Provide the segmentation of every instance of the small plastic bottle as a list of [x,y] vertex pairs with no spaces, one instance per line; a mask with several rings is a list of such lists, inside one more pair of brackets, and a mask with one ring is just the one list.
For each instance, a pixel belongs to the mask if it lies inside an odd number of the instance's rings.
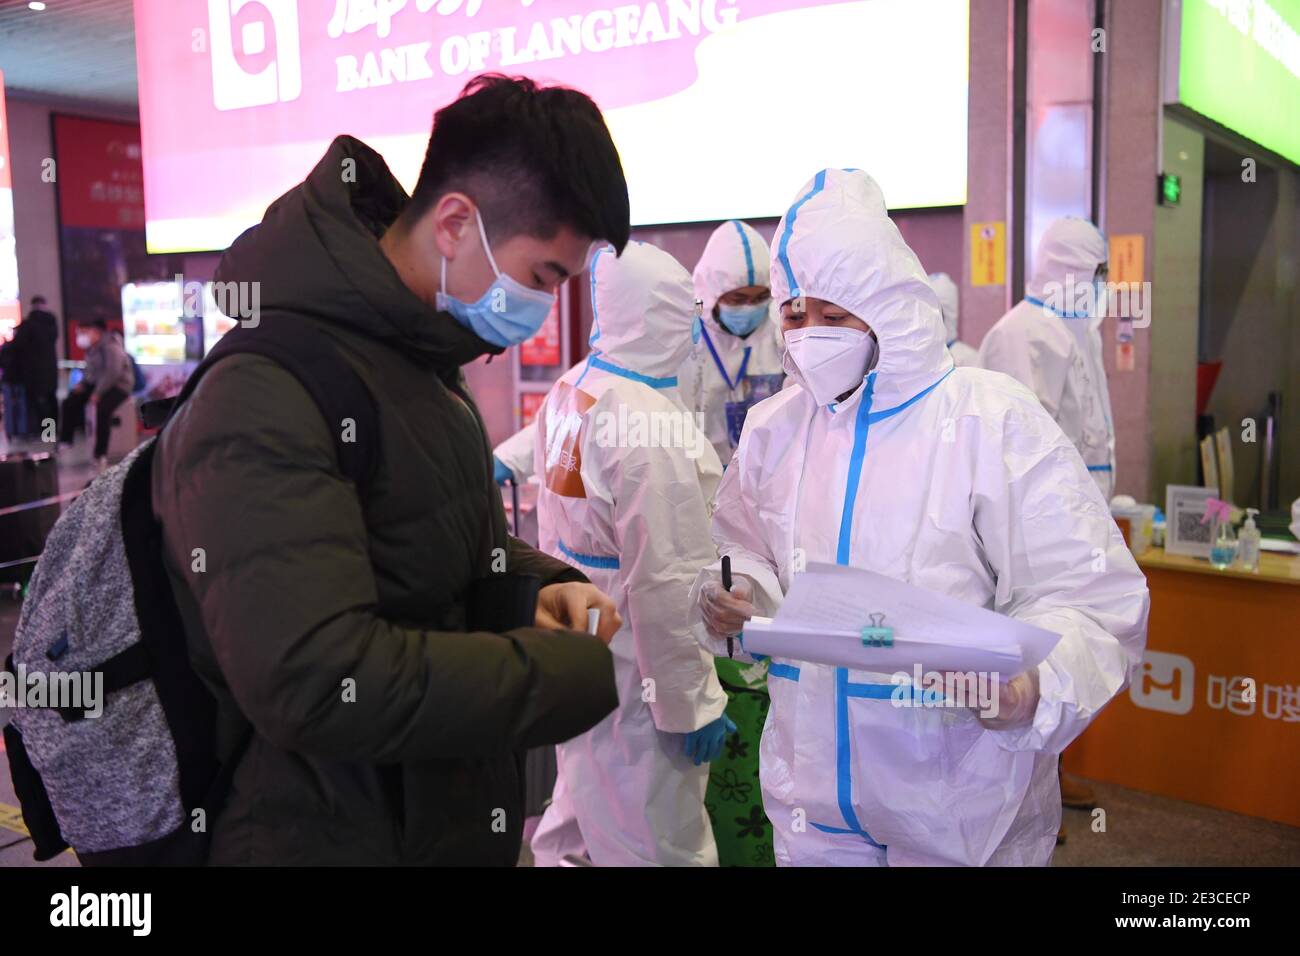
[[1250,572],[1258,572],[1259,567],[1261,544],[1261,534],[1256,525],[1254,518],[1258,513],[1258,509],[1246,508],[1247,517],[1238,537],[1240,566],[1242,570]]

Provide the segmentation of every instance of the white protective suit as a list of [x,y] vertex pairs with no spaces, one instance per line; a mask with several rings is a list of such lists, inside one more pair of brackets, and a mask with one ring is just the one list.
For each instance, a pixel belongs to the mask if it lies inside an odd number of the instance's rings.
[[[1038,668],[1041,696],[1030,726],[987,731],[967,708],[895,707],[888,675],[773,658],[769,680],[771,704],[760,751],[763,798],[781,865],[1038,864],[1049,862],[1061,819],[1056,756],[1125,685],[1144,648],[1149,599],[1145,582],[1076,451],[1029,391],[1006,375],[952,366],[938,302],[919,263],[889,218],[874,182],[861,171],[825,170],[803,188],[773,237],[773,292],[779,302],[801,295],[826,299],[865,321],[879,338],[878,363],[846,401],[819,407],[805,388],[792,386],[752,411],[717,496],[712,530],[721,555],[731,555],[734,571],[751,576],[759,615],[774,614],[802,561],[836,562],[870,570],[1059,632],[1061,642]],[[707,580],[719,577],[714,565],[697,578],[693,602]],[[725,655],[725,641],[708,636],[707,647]]]
[[1087,303],[1083,289],[1092,284],[1096,267],[1107,260],[1107,241],[1093,223],[1067,216],[1052,223],[1044,233],[1037,250],[1033,274],[1024,299],[999,320],[982,340],[979,359],[983,368],[1008,373],[1030,388],[1079,451],[1107,501],[1114,494],[1115,440],[1100,330],[1103,318],[1100,308],[1092,315],[1063,307],[1070,303]]
[[[723,327],[714,311],[721,295],[745,286],[770,286],[769,253],[765,241],[751,226],[737,220],[723,222],[712,234],[693,273],[695,296],[703,303],[703,332],[680,371],[683,399],[689,408],[703,415],[707,435],[724,466],[731,460],[734,446],[727,429],[728,404],[760,400],[780,390],[784,373],[782,363],[784,351],[779,315],[774,308],[767,319],[743,339]],[[743,408],[736,406],[732,414],[743,414]]]
[[575,566],[615,601],[625,624],[611,641],[620,706],[590,731],[557,748],[559,782],[531,845],[538,865],[558,865],[565,855],[588,852],[595,865],[717,865],[717,851],[704,803],[709,765],[695,766],[684,752],[684,735],[721,717],[727,703],[710,656],[701,648],[687,599],[696,572],[716,558],[709,535],[707,506],[722,472],[716,454],[680,400],[675,375],[690,345],[695,303],[688,272],[664,250],[633,241],[617,259],[611,248],[598,253],[592,265],[593,355],[566,373],[550,391],[538,415],[535,469],[544,479],[538,502],[540,549]]
[[946,343],[957,367],[980,367],[978,351],[959,339],[958,317],[959,313],[959,291],[956,284],[947,273],[940,272],[930,274],[929,279],[939,301],[945,330]]

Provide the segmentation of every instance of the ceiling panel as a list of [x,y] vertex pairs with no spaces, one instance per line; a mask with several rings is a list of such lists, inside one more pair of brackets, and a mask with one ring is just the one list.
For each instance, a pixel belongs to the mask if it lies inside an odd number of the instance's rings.
[[46,0],[46,10],[38,12],[28,9],[27,0],[0,0],[0,70],[4,70],[6,87],[10,92],[73,98],[133,110],[137,108],[136,64],[132,0]]

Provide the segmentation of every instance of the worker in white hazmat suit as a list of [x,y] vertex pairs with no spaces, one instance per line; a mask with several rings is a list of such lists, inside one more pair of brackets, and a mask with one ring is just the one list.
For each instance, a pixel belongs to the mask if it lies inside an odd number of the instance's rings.
[[1107,298],[1103,291],[1107,265],[1107,242],[1095,225],[1077,217],[1064,217],[1050,224],[1040,240],[1025,297],[995,324],[982,341],[978,360],[983,368],[1008,373],[1031,389],[1077,449],[1108,502],[1115,489],[1115,438],[1102,346],[1101,329]]
[[704,416],[706,432],[724,466],[730,461],[749,407],[781,390],[784,380],[782,341],[770,294],[769,251],[762,237],[748,224],[732,219],[715,228],[693,272],[695,295],[702,303],[702,330],[689,359],[680,372],[684,399],[688,407]]
[[701,573],[693,590],[716,654],[753,614],[773,615],[803,562],[823,561],[863,568],[1057,632],[1061,640],[1041,666],[998,681],[996,717],[964,707],[897,706],[889,674],[773,658],[769,674],[771,706],[760,749],[763,798],[780,864],[893,864],[1044,865],[1050,860],[1061,817],[1055,757],[1125,685],[1144,648],[1149,598],[1144,580],[1076,450],[1029,391],[1006,375],[952,366],[938,303],[919,263],[888,217],[876,184],[861,171],[824,170],[803,187],[778,227],[773,243],[773,292],[782,309],[789,369],[799,384],[752,410],[716,500],[712,531],[721,555],[729,556],[736,576],[730,594],[722,589],[716,564]]
[[709,761],[717,756],[732,726],[724,716],[726,699],[715,675],[713,659],[700,647],[687,598],[697,571],[715,558],[709,534],[707,503],[717,487],[722,467],[694,417],[681,403],[675,375],[690,345],[696,316],[689,274],[669,254],[651,245],[632,242],[618,259],[611,249],[598,253],[592,267],[593,332],[591,356],[561,377],[548,394],[538,416],[535,468],[543,480],[538,503],[540,549],[574,565],[615,599],[624,624],[611,641],[620,706],[592,730],[557,748],[558,782],[531,846],[538,865],[559,865],[566,857],[587,854],[596,865],[717,865],[717,853],[704,803]]
[[929,279],[939,301],[945,329],[946,343],[957,367],[980,367],[978,351],[959,339],[958,317],[959,313],[959,291],[956,284],[947,273],[940,272],[930,274]]
[[[695,295],[702,302],[703,320],[688,358],[678,373],[680,394],[688,409],[702,414],[706,432],[724,466],[730,461],[748,408],[780,390],[784,382],[783,347],[777,316],[770,295],[768,246],[752,226],[733,220],[722,223],[711,235],[693,274]],[[494,448],[496,480],[526,481],[532,474],[533,428],[529,425]]]

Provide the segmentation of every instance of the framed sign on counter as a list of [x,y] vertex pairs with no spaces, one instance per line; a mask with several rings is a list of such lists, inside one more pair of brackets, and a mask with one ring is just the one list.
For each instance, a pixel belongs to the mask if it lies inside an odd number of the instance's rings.
[[1170,554],[1209,558],[1212,541],[1212,523],[1205,520],[1206,502],[1217,495],[1217,488],[1171,485],[1167,487],[1166,510],[1167,525],[1165,551]]

